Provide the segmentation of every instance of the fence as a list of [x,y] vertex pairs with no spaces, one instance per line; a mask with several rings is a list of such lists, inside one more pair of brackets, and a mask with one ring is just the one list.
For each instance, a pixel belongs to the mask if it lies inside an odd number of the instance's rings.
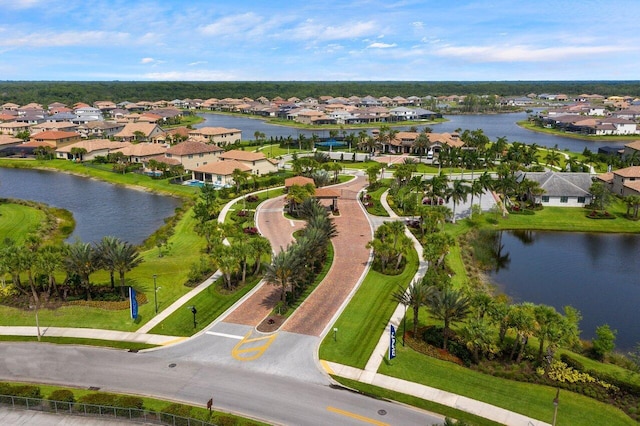
[[39,398],[29,398],[6,395],[0,395],[0,407],[9,407],[15,409],[19,409],[37,411],[56,414],[89,417],[96,417],[111,418],[121,420],[126,420],[138,423],[178,426],[215,426],[215,424],[196,419],[183,417],[168,413],[131,408],[116,407],[97,405],[74,402],[55,401]]

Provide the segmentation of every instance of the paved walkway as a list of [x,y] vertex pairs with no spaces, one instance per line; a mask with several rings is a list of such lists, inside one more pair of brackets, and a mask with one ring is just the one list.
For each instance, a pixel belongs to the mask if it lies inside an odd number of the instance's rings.
[[368,372],[351,367],[326,361],[321,361],[325,369],[328,373],[384,388],[438,403],[483,417],[505,425],[514,426],[550,426],[547,423],[482,402],[427,386],[375,373]]
[[0,424],[16,426],[64,426],[119,426],[130,426],[134,423],[128,421],[104,418],[99,418],[47,413],[36,411],[31,411],[1,407],[0,410]]

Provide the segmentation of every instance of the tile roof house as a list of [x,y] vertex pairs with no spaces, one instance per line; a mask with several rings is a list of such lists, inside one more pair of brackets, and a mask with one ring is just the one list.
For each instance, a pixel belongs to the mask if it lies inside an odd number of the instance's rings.
[[40,132],[52,130],[71,132],[77,132],[78,126],[71,122],[62,121],[60,122],[46,122],[33,125],[29,128],[32,136]]
[[591,174],[587,173],[577,173],[546,171],[548,172],[520,172],[517,176],[518,182],[526,179],[532,181],[537,182],[544,191],[543,195],[535,196],[535,203],[545,206],[568,207],[582,207],[591,204],[593,198],[589,190],[593,182]]
[[31,142],[42,143],[46,144],[54,148],[58,148],[81,140],[80,134],[75,132],[53,131],[43,131],[31,136],[30,140]]
[[[132,145],[128,142],[121,142],[104,139],[92,139],[90,140],[84,140],[57,148],[55,151],[56,158],[73,160],[78,159],[81,161],[87,161],[94,160],[97,156],[102,156],[106,157],[109,153]],[[81,148],[87,151],[79,159],[71,153],[73,148]]]
[[631,166],[623,169],[615,170],[609,174],[597,176],[599,179],[610,184],[610,188],[613,193],[623,196],[632,195],[638,195],[638,182],[640,182],[640,166]]
[[234,143],[241,140],[242,134],[241,130],[237,129],[231,129],[220,127],[203,127],[189,132],[189,137],[195,140],[205,141],[208,143],[213,143],[219,146],[222,146]]
[[193,170],[201,166],[220,161],[219,158],[224,151],[223,149],[215,145],[208,144],[203,142],[193,141],[187,140],[168,148],[165,153],[165,157],[176,160],[178,164],[182,164],[185,170],[188,171]]
[[164,155],[167,149],[164,145],[152,143],[138,143],[136,144],[132,144],[128,146],[123,148],[117,149],[114,151],[119,151],[129,158],[129,161],[133,163],[142,163],[151,157],[158,155]]
[[157,137],[161,136],[164,132],[156,123],[151,123],[135,122],[137,123],[127,123],[122,130],[114,135],[114,137],[123,141],[134,141],[155,142]]
[[12,121],[10,122],[0,123],[0,133],[7,134],[15,136],[19,133],[25,131],[29,131],[30,125],[29,123],[18,122],[16,121]]
[[234,184],[232,176],[234,171],[236,169],[246,172],[251,172],[251,167],[242,162],[233,160],[211,163],[192,170],[192,179],[211,184],[217,187],[228,187]]
[[257,153],[239,150],[230,150],[220,155],[219,157],[222,162],[229,161],[235,161],[240,162],[248,166],[252,174],[261,175],[278,171],[277,161],[266,158],[264,154],[260,152]]

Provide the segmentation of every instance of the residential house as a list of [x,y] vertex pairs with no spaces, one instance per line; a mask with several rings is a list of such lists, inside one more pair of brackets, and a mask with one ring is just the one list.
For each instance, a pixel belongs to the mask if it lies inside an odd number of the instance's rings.
[[223,149],[215,145],[197,141],[187,140],[171,147],[166,150],[165,155],[168,158],[176,160],[178,164],[182,164],[186,171],[191,171],[201,166],[220,161],[219,157],[224,151]]
[[30,131],[30,124],[16,121],[12,121],[10,122],[0,123],[0,133],[7,135],[15,136],[22,132],[26,131]]
[[[122,142],[105,139],[89,139],[63,146],[56,149],[55,152],[56,158],[83,161],[89,161],[93,160],[97,157],[105,157],[110,153],[132,145],[128,142]],[[74,148],[84,149],[86,152],[79,157],[71,153]]]
[[146,162],[151,158],[158,155],[164,155],[168,148],[164,145],[153,143],[138,143],[136,144],[131,144],[123,148],[115,149],[114,152],[120,151],[128,158],[130,163],[140,163],[142,164]]
[[634,195],[640,195],[640,166],[632,166],[599,175],[598,174],[598,179],[608,184],[610,189],[613,193],[621,196]]
[[11,135],[8,135],[0,134],[0,150],[4,149],[4,148],[16,146],[22,144],[24,141]]
[[590,188],[593,182],[591,174],[587,173],[577,173],[548,171],[546,172],[519,172],[517,179],[520,181],[525,179],[536,182],[544,192],[540,195],[534,195],[535,203],[545,206],[566,207],[582,207],[591,204],[593,198],[590,192]]
[[241,140],[242,134],[241,130],[237,129],[231,129],[220,127],[201,127],[203,128],[196,129],[189,132],[189,137],[192,139],[214,144],[221,147]]
[[115,138],[123,141],[127,141],[131,142],[135,141],[152,142],[150,143],[156,142],[156,139],[165,133],[157,124],[153,123],[136,122],[134,123],[127,123],[122,130],[114,135]]
[[233,161],[242,163],[249,167],[250,173],[257,175],[262,175],[278,171],[278,164],[277,160],[269,159],[261,152],[251,152],[239,150],[231,150],[221,154],[219,157],[221,161]]
[[121,132],[124,128],[124,124],[111,121],[93,121],[78,126],[78,131],[82,136],[84,138],[114,138],[117,133]]
[[216,162],[201,166],[192,170],[192,179],[197,180],[206,184],[211,184],[217,187],[229,187],[234,185],[233,176],[233,171],[238,170],[245,172],[251,172],[251,167],[243,162],[232,160],[224,161]]
[[77,142],[81,140],[80,134],[76,132],[68,132],[51,130],[49,131],[43,131],[31,136],[30,141],[41,144],[45,144],[53,148],[57,148]]
[[38,124],[32,125],[30,128],[31,136],[41,132],[46,131],[56,131],[75,132],[78,130],[78,126],[71,122],[60,121],[62,122],[46,122]]

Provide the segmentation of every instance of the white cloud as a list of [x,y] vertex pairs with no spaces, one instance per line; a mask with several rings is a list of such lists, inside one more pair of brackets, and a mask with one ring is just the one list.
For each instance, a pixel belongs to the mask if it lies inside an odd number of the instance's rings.
[[200,65],[208,63],[207,61],[194,61],[196,62],[192,62],[187,65],[189,66],[193,66]]
[[291,37],[298,40],[313,40],[313,39],[326,41],[331,40],[350,39],[371,36],[376,32],[377,26],[373,21],[363,22],[347,23],[337,26],[325,26],[310,19],[294,28],[289,31]]
[[550,62],[578,57],[591,58],[595,55],[599,55],[620,52],[630,50],[630,48],[618,46],[572,46],[550,47],[536,47],[523,45],[515,46],[500,46],[493,45],[489,46],[463,46],[459,47],[453,46],[443,47],[431,52],[438,56],[458,58],[468,60],[472,62]]
[[121,43],[130,40],[129,33],[119,32],[97,31],[69,31],[67,32],[45,33],[31,33],[27,35],[8,37],[0,40],[0,46],[23,47],[55,47],[78,46],[90,46]]
[[200,28],[200,30],[203,34],[211,36],[223,36],[232,35],[249,30],[260,24],[263,20],[263,18],[250,11],[249,13],[227,16],[220,19],[215,22]]
[[155,62],[154,58],[146,57],[141,59],[140,63],[145,64],[147,64]]
[[372,43],[366,47],[371,48],[378,48],[382,49],[396,47],[397,45],[396,43],[392,43],[392,44],[387,43],[375,42],[376,43]]

